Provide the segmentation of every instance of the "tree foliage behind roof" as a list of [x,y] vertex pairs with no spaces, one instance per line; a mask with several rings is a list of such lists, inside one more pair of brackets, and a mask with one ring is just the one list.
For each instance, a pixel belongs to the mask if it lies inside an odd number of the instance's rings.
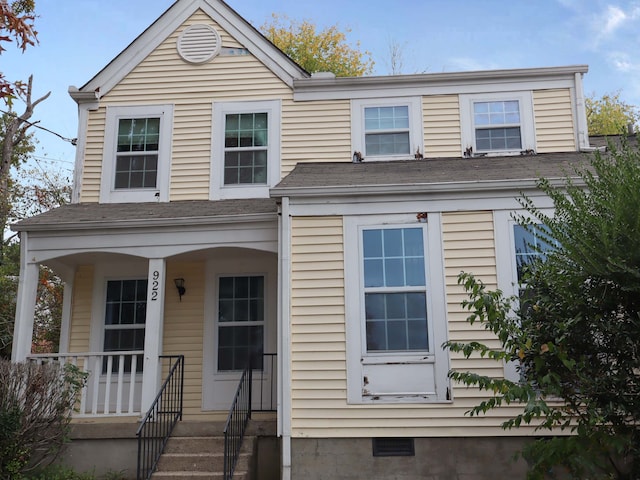
[[346,35],[351,31],[347,29],[341,31],[336,24],[319,31],[315,24],[307,20],[299,21],[291,19],[284,15],[273,14],[270,22],[265,22],[260,28],[261,32],[273,43],[293,60],[310,73],[319,72],[331,72],[340,77],[366,75],[372,72],[374,63],[368,51],[361,51],[359,43],[354,47],[348,44]]
[[640,109],[636,106],[627,103],[620,99],[620,91],[606,94],[599,98],[594,95],[588,96],[585,101],[587,116],[588,131],[590,135],[618,135],[628,133],[628,128],[631,124],[635,130],[638,126],[638,122],[640,119]]

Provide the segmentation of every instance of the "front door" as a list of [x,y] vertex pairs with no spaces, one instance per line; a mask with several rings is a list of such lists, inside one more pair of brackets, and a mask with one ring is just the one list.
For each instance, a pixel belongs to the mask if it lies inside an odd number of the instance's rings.
[[208,326],[205,330],[203,381],[203,409],[228,410],[233,399],[242,372],[250,360],[253,368],[253,386],[252,397],[253,409],[268,409],[275,406],[275,356],[275,340],[274,336],[276,295],[276,259],[274,255],[251,251],[252,260],[247,258],[248,252],[228,250],[228,254],[238,257],[234,263],[229,257],[210,262],[208,287]]

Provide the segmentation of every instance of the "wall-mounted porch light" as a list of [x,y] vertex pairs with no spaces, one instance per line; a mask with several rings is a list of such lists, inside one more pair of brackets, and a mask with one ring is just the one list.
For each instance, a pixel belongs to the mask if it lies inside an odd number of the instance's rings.
[[184,278],[175,278],[174,281],[176,287],[179,295],[180,300],[180,302],[183,295],[184,295],[186,291],[185,286],[185,282]]

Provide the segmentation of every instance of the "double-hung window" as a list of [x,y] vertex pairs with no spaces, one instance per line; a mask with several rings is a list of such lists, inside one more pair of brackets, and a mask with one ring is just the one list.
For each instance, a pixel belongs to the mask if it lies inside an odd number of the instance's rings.
[[217,363],[219,372],[243,370],[251,357],[253,367],[261,370],[264,339],[265,301],[264,295],[265,287],[265,277],[261,275],[251,276],[224,276],[219,278],[218,301],[218,358]]
[[210,199],[268,197],[268,190],[279,181],[280,159],[280,101],[238,102],[216,102],[213,106],[213,125],[214,131],[211,170]]
[[345,216],[345,285],[347,344],[347,395],[349,403],[437,402],[448,400],[448,356],[441,346],[446,339],[446,317],[442,265],[440,215],[431,213],[428,224],[416,222],[415,214]]
[[172,105],[154,105],[152,106],[118,107],[107,107],[107,111],[100,197],[100,202],[139,202],[168,201],[171,141],[173,109]]
[[363,229],[362,234],[363,254],[364,300],[366,316],[366,352],[419,351],[429,351],[427,320],[427,285],[426,280],[423,229],[419,227]]
[[411,159],[417,151],[423,152],[421,105],[419,98],[389,98],[377,100],[352,100],[352,142],[354,151],[360,152],[366,161],[377,160]]
[[463,148],[471,153],[483,155],[516,154],[526,150],[535,150],[535,136],[533,124],[533,116],[532,101],[530,92],[512,92],[507,93],[460,95]]
[[[104,322],[104,337],[103,348],[104,352],[144,350],[144,344],[146,317],[147,279],[127,279],[125,280],[108,280],[106,287],[106,296]],[[124,371],[131,371],[131,358],[126,356]],[[141,372],[143,363],[141,355],[138,357],[136,370]],[[114,370],[117,370],[118,358],[114,358]],[[102,368],[106,368],[106,363]]]

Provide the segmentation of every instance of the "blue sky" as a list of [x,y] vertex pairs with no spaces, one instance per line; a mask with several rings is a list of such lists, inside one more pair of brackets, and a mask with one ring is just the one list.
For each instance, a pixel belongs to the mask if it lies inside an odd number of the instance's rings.
[[[272,13],[284,14],[294,19],[308,19],[321,26],[337,25],[343,30],[350,29],[349,41],[370,53],[375,63],[375,74],[389,74],[389,45],[394,42],[402,47],[404,73],[434,72],[505,68],[520,68],[582,64],[590,66],[584,82],[586,93],[600,95],[620,90],[622,98],[629,103],[640,106],[640,0],[398,0],[394,2],[377,0],[228,0],[229,5],[257,27],[269,19]],[[32,119],[66,137],[77,137],[77,109],[67,92],[69,85],[82,86],[171,5],[174,0],[36,0],[38,18],[36,22],[40,43],[23,54],[11,46],[0,55],[0,68],[9,79],[26,79],[31,72],[34,76],[34,98],[51,90],[51,97],[38,106]],[[35,156],[48,158],[61,168],[71,170],[75,156],[75,147],[46,132],[35,131],[39,142]]]

